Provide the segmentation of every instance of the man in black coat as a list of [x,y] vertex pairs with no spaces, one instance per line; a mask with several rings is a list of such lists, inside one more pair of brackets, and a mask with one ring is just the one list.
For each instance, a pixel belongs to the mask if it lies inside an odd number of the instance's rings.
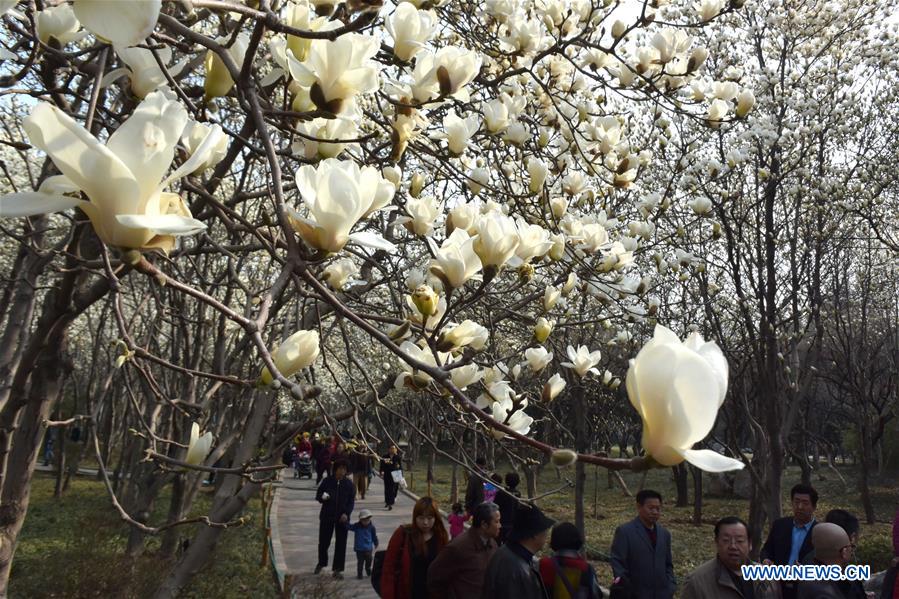
[[534,560],[534,555],[541,551],[547,539],[549,530],[555,522],[544,515],[538,508],[522,505],[516,511],[513,530],[507,543],[494,553],[487,567],[482,588],[481,599],[548,599],[549,595]]
[[615,578],[629,581],[629,587],[633,597],[640,599],[673,599],[676,588],[676,580],[674,575],[671,548],[671,533],[657,522],[661,516],[662,502],[661,494],[653,490],[645,489],[638,492],[636,496],[638,516],[630,522],[620,525],[615,531],[611,549],[611,564]]
[[[800,483],[793,487],[790,494],[793,515],[777,519],[772,522],[768,537],[759,554],[763,564],[789,565],[805,563],[812,551],[812,530],[816,524],[815,511],[818,499],[818,493],[812,486]],[[785,581],[781,585],[784,599],[796,599],[796,582]]]
[[396,445],[391,445],[386,456],[381,457],[380,462],[380,472],[383,478],[385,498],[385,509],[392,510],[394,505],[399,486],[397,482],[393,480],[393,472],[402,470],[402,460],[398,453],[398,449]]
[[348,466],[345,461],[336,461],[334,465],[334,476],[326,477],[319,486],[316,493],[316,500],[321,504],[320,517],[318,555],[318,562],[315,569],[316,575],[328,564],[328,550],[331,542],[332,534],[335,538],[335,549],[332,569],[334,578],[341,578],[344,568],[349,519],[354,507],[355,493],[355,486],[346,476]]

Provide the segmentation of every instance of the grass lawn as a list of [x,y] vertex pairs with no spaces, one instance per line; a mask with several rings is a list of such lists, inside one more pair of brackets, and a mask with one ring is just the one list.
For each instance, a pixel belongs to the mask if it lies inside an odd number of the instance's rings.
[[[661,523],[672,532],[674,567],[679,580],[694,568],[714,555],[713,540],[713,523],[723,516],[736,515],[748,520],[748,500],[704,497],[703,522],[701,527],[692,526],[692,478],[688,478],[690,505],[682,508],[674,507],[676,491],[670,468],[649,471],[645,486],[659,491],[665,499]],[[618,484],[608,490],[606,471],[599,468],[598,479],[594,479],[593,467],[588,467],[585,500],[587,543],[590,549],[607,555],[616,526],[636,517],[634,498],[624,496]],[[899,489],[894,475],[891,480],[878,481],[871,485],[877,523],[869,526],[863,523],[857,557],[858,563],[871,565],[872,573],[885,569],[892,557],[891,524],[899,499]],[[847,492],[829,471],[822,474],[829,480],[819,481],[814,474],[812,483],[820,494],[817,517],[822,520],[829,509],[840,508],[847,509],[863,519],[863,511],[854,482],[855,474],[849,466],[841,470],[850,486]],[[574,521],[574,487],[540,500],[540,505],[549,516],[558,521]],[[450,508],[451,466],[437,462],[432,492],[442,509]],[[406,478],[412,485],[412,491],[418,494],[426,493],[426,461],[421,460]],[[554,468],[545,468],[538,481],[538,494],[563,485]],[[611,578],[611,569],[606,562],[594,562],[602,584],[607,585]],[[623,477],[632,493],[637,492],[642,474],[623,472]],[[784,478],[785,492],[800,479],[799,468],[789,469]],[[465,484],[460,474],[459,489],[460,501],[464,495]],[[593,506],[594,490],[598,492],[597,513],[594,518]],[[574,469],[565,472],[565,476],[574,481]],[[497,470],[504,473],[510,469],[502,464]],[[789,504],[784,503],[784,514],[790,514]],[[523,475],[520,490],[526,489]]]
[[[149,538],[145,555],[133,560],[123,556],[129,528],[120,519],[111,504],[102,483],[85,477],[75,479],[62,499],[53,499],[54,477],[37,472],[33,480],[30,506],[13,564],[9,595],[13,598],[64,597],[143,598],[152,594],[172,563],[155,555],[162,538]],[[182,596],[194,598],[224,598],[269,597],[276,593],[271,570],[260,566],[263,538],[260,528],[261,502],[258,497],[251,500],[245,513],[251,516],[250,523],[243,527],[224,531],[211,563],[197,575]],[[169,500],[168,488],[160,497],[151,525],[164,522]],[[211,495],[202,491],[195,502],[192,515],[206,514],[211,502]],[[181,532],[181,536],[192,536],[197,525],[186,525]]]

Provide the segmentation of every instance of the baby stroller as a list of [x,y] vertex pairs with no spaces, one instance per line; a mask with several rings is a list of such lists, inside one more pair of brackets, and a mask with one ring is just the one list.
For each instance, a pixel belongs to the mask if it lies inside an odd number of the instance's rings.
[[294,461],[295,478],[307,477],[311,479],[313,475],[311,456],[308,452],[302,452],[297,454]]

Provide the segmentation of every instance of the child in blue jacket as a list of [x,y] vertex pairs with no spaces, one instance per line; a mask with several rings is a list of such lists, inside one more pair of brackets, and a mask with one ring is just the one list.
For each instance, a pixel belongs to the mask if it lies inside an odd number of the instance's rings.
[[372,523],[372,513],[367,509],[362,509],[359,513],[359,518],[358,522],[351,524],[348,528],[354,532],[354,548],[357,558],[357,578],[362,579],[363,565],[367,576],[371,576],[373,554],[379,543],[378,540],[375,527]]

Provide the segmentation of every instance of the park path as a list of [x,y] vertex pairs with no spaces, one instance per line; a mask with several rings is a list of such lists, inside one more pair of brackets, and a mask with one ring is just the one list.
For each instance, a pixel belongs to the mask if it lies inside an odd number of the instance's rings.
[[[292,576],[293,590],[292,596],[307,599],[322,597],[338,599],[378,599],[368,578],[357,580],[356,575],[357,560],[353,547],[353,532],[348,535],[344,580],[337,581],[332,578],[330,566],[317,575],[313,574],[317,559],[318,517],[320,506],[315,500],[315,479],[295,479],[288,475],[283,480],[283,484],[276,490],[271,515],[272,558],[275,566],[281,573]],[[402,524],[410,523],[414,499],[408,494],[399,492],[392,512],[384,509],[384,487],[380,477],[374,476],[365,500],[356,498],[352,521],[356,521],[359,510],[367,507],[372,513],[380,544],[379,549],[385,549],[392,533]],[[333,560],[333,540],[328,558]]]

